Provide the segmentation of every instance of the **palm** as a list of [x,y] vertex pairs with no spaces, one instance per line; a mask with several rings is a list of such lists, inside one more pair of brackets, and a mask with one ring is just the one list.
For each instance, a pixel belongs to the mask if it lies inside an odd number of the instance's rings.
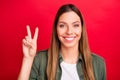
[[31,32],[29,26],[27,26],[27,31],[28,35],[24,38],[26,39],[23,39],[23,45],[22,43],[23,49],[23,51],[24,57],[30,58],[28,57],[34,57],[36,53],[37,47],[37,42],[38,32],[38,28],[36,28],[35,33],[33,39],[31,36]]

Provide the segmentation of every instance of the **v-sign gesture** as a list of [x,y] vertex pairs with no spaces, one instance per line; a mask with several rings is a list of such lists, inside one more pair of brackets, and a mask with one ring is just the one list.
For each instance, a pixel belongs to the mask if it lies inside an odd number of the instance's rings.
[[32,39],[30,28],[27,24],[27,36],[25,36],[25,39],[24,37],[22,45],[23,47],[23,53],[25,58],[34,58],[35,54],[36,56],[37,44],[38,32],[38,28],[35,29],[35,32],[33,37]]
[[36,54],[37,46],[38,31],[38,28],[35,29],[34,37],[32,39],[30,28],[27,24],[27,35],[23,40],[22,46],[23,48],[23,53],[24,55],[22,65],[19,76],[18,75],[18,80],[29,80],[29,77],[32,65],[34,58]]

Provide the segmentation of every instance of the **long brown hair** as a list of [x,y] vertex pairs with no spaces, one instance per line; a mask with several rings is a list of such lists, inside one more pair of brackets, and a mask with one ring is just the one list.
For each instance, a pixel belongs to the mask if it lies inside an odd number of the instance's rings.
[[85,27],[82,15],[78,8],[72,4],[65,4],[67,5],[62,5],[64,6],[60,7],[57,13],[54,21],[52,35],[50,47],[48,51],[48,57],[47,72],[47,76],[48,80],[55,80],[56,76],[56,73],[58,61],[58,55],[60,50],[60,46],[61,44],[59,40],[57,35],[57,31],[56,29],[59,18],[62,14],[70,11],[74,11],[80,18],[82,26],[82,31],[81,38],[79,42],[79,51],[81,54],[83,60],[82,64],[82,68],[84,75],[84,79],[87,80],[95,80],[94,77],[92,66],[92,62],[91,53],[89,48],[87,36]]

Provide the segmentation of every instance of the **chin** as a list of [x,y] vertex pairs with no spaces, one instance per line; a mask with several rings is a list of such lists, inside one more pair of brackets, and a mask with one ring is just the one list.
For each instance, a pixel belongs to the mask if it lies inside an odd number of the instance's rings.
[[72,48],[76,46],[75,44],[63,44],[64,47],[68,48]]

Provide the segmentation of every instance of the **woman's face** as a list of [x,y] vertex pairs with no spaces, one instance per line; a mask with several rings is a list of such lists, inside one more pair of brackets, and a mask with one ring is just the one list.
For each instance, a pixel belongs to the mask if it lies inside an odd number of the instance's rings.
[[58,37],[61,43],[61,47],[64,47],[62,46],[69,48],[77,46],[78,48],[79,41],[81,37],[82,28],[80,18],[79,17],[75,12],[71,11],[69,12],[63,13],[60,17],[58,21],[57,27],[57,31]]

